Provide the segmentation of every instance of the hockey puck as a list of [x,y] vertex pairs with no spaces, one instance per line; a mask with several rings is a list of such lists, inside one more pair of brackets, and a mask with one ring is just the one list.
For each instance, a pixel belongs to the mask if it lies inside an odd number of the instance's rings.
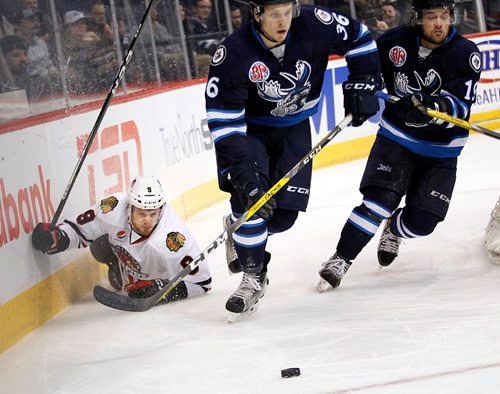
[[281,373],[282,378],[288,378],[298,376],[300,376],[301,372],[300,373],[300,368],[288,368],[282,370]]

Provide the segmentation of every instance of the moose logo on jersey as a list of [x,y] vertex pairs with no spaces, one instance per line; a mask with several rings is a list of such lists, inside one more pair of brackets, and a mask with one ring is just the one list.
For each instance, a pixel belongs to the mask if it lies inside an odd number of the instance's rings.
[[169,232],[166,239],[166,244],[167,248],[171,251],[176,252],[182,247],[183,247],[186,241],[186,237],[182,234],[178,232]]
[[117,198],[113,196],[111,196],[100,201],[100,208],[103,214],[106,214],[110,212],[117,206],[118,202]]
[[287,79],[291,83],[291,87],[282,88],[281,84],[277,81],[272,79],[264,82],[257,83],[258,95],[267,101],[277,102],[277,107],[271,111],[272,115],[281,117],[298,112],[304,105],[311,89],[309,78],[311,74],[311,68],[310,64],[302,60],[296,61],[296,75],[289,74],[281,71],[280,75]]
[[416,82],[414,86],[410,85],[409,77],[405,73],[401,72],[396,73],[394,82],[395,88],[396,93],[401,97],[412,94],[415,92],[422,92],[428,94],[433,95],[437,94],[440,90],[442,86],[442,80],[439,74],[433,69],[427,70],[427,74],[424,79],[417,71],[414,71],[414,74]]

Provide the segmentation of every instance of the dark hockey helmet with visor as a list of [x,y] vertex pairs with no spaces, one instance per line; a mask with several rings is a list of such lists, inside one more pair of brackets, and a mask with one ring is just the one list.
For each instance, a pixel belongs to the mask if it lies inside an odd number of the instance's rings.
[[444,8],[449,10],[451,18],[451,23],[454,23],[454,18],[455,0],[412,0],[412,6],[414,13],[414,17],[415,21],[419,24],[421,23],[423,11],[425,10],[437,8]]
[[292,4],[293,8],[293,13],[292,17],[294,18],[300,16],[300,5],[298,0],[249,0],[249,4],[252,10],[252,14],[254,9],[259,16],[263,14],[266,6],[280,5],[285,4]]

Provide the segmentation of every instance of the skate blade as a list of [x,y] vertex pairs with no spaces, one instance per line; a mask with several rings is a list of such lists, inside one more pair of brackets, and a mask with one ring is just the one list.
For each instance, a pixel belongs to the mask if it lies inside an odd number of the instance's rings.
[[249,317],[253,314],[258,310],[258,301],[257,303],[253,305],[250,309],[244,312],[240,313],[228,312],[228,324],[232,324],[245,319]]
[[318,282],[315,287],[316,289],[319,293],[323,293],[331,289],[332,289],[332,287],[328,282],[321,278]]

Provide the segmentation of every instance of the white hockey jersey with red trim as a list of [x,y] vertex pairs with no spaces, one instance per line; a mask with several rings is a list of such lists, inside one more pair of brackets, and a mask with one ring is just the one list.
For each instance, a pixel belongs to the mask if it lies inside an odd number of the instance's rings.
[[[193,234],[168,205],[164,207],[158,225],[149,237],[142,237],[134,231],[129,223],[127,197],[126,193],[122,192],[104,198],[92,208],[78,216],[74,221],[66,220],[58,226],[67,233],[70,240],[69,248],[76,248],[85,247],[100,236],[108,234],[109,240],[114,252],[118,258],[122,275],[123,286],[140,280],[171,279],[201,253],[200,249]],[[195,284],[206,281],[211,278],[208,263],[205,259],[198,266],[184,281]],[[210,288],[210,284],[204,285],[205,288]]]

